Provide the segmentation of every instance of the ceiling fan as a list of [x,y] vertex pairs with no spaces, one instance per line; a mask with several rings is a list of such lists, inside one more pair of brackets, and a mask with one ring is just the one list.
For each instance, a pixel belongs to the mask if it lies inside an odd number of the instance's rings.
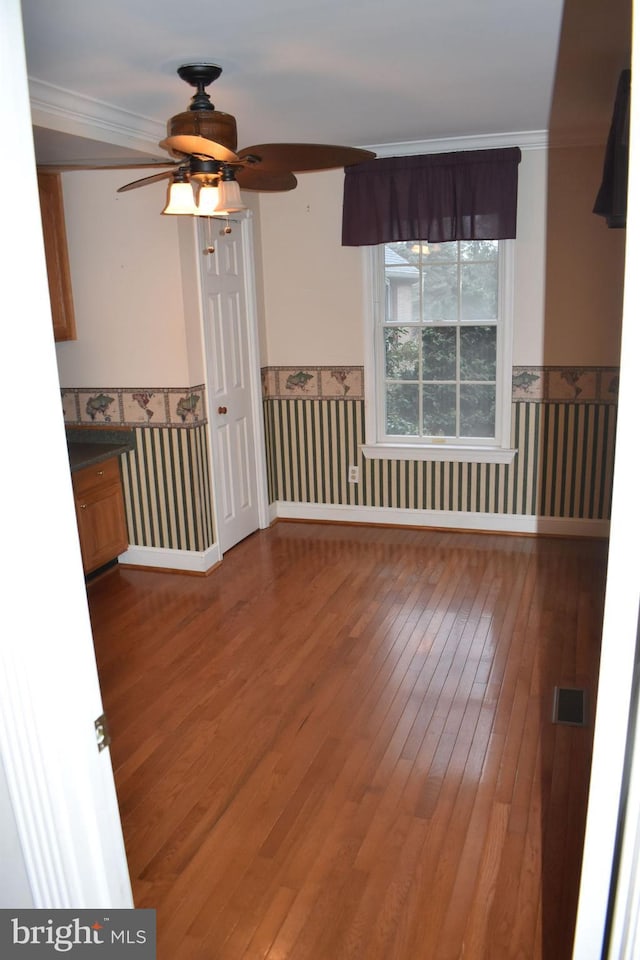
[[[210,214],[244,209],[240,199],[239,189],[259,191],[288,191],[297,187],[296,173],[340,168],[374,158],[375,152],[347,146],[301,143],[268,143],[237,149],[237,131],[235,117],[214,108],[206,88],[222,74],[222,67],[211,63],[195,63],[180,66],[176,72],[187,83],[196,88],[189,109],[172,117],[167,123],[167,136],[160,144],[175,160],[167,169],[127,184],[118,189],[119,194],[164,179],[171,179],[171,193],[186,195],[194,185],[200,187],[198,205],[187,199],[185,209],[179,208],[182,201],[176,201],[171,210],[171,197],[165,212]],[[208,193],[215,194],[215,207],[213,198],[207,198]]]

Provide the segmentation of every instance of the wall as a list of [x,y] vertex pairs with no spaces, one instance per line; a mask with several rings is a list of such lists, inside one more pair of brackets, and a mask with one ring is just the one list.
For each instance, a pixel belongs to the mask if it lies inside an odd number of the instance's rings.
[[619,361],[624,272],[625,229],[608,229],[604,219],[591,212],[603,175],[604,145],[580,146],[553,146],[549,153],[549,166],[547,211],[548,229],[546,273],[547,279],[544,332],[544,362],[548,364],[617,365]]
[[[261,222],[260,241],[264,263],[264,296],[267,332],[267,366],[323,365],[362,365],[364,358],[363,322],[365,294],[361,250],[341,246],[342,199],[344,176],[342,171],[298,175],[297,189],[287,194],[262,195],[260,199]],[[519,172],[518,232],[516,260],[516,325],[514,345],[514,365],[543,363],[545,236],[546,152],[542,149],[524,150]]]
[[[357,518],[422,523],[602,534],[606,529],[611,492],[623,249],[620,239],[603,235],[602,226],[591,213],[596,172],[602,161],[603,147],[553,153],[552,163],[545,149],[524,149],[520,167],[514,310],[512,442],[520,451],[511,466],[448,464],[364,460],[359,449],[364,440],[363,361],[364,276],[361,251],[340,246],[343,174],[338,172],[300,176],[298,190],[286,195],[266,195],[260,199],[267,359],[264,375],[270,494],[280,515]],[[577,240],[568,236],[564,218],[570,213],[583,235]],[[348,484],[347,473],[351,464],[360,467],[360,485]],[[548,175],[554,215],[547,220]],[[556,521],[556,526],[540,523],[540,517]]]
[[180,386],[201,380],[191,380],[186,341],[177,217],[160,217],[165,191],[162,182],[121,194],[116,193],[118,187],[147,171],[77,171],[63,174],[63,195],[78,340],[60,344],[56,348],[61,385],[74,387],[102,385],[145,385]]
[[135,452],[121,458],[130,546],[173,554],[178,567],[182,552],[206,555],[215,540],[210,479],[203,348],[194,219],[160,216],[166,193],[163,181],[118,195],[116,188],[138,177],[138,171],[67,172],[63,176],[64,206],[78,340],[55,345],[66,425],[129,426],[135,433]]
[[[624,243],[591,214],[604,148],[524,149],[520,170],[516,266],[512,442],[521,450],[513,466],[438,465],[363,460],[358,449],[364,440],[364,287],[362,251],[341,247],[342,171],[299,175],[295,192],[248,196],[254,223],[269,488],[274,514],[311,513],[319,507],[347,509],[346,519],[378,520],[540,530],[539,517],[576,522],[572,532],[602,532],[609,514]],[[78,342],[57,346],[66,422],[101,422],[107,418],[86,405],[97,395],[113,398],[106,416],[135,428],[137,454],[124,466],[130,498],[127,504],[131,544],[144,547],[205,552],[215,540],[211,512],[205,509],[209,486],[203,352],[193,220],[159,216],[164,196],[163,183],[118,195],[124,172],[66,173],[64,183],[72,274],[78,319]],[[174,502],[184,491],[189,505],[183,522],[173,523]],[[348,466],[360,466],[360,486],[347,483]],[[179,430],[200,431],[186,444],[176,438]]]
[[361,254],[357,249],[341,247],[342,188],[344,177],[342,170],[299,175],[297,188],[289,193],[265,194],[260,197],[260,245],[263,261],[263,293],[266,321],[266,361],[267,365],[328,364],[362,364],[364,355],[361,324],[364,291],[361,278]]

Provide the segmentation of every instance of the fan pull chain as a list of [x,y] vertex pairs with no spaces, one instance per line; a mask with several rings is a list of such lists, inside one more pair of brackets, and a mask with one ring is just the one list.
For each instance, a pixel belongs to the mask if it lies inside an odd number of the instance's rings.
[[[202,218],[206,220],[205,235],[205,245],[202,251],[204,255],[210,255],[215,253],[215,247],[214,243],[212,221],[215,219],[221,219],[214,217]],[[229,235],[232,231],[232,227],[230,225],[230,218],[227,216],[224,228],[220,231],[220,235],[223,236]]]
[[212,217],[206,217],[205,240],[205,246],[203,249],[203,255],[210,255],[215,253],[215,248],[213,240],[212,225]]

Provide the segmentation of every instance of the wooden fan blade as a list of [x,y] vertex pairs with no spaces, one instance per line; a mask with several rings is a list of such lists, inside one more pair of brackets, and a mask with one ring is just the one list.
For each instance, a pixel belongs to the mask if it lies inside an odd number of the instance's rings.
[[343,167],[375,158],[375,153],[358,148],[334,145],[299,143],[274,143],[257,145],[242,149],[239,153],[240,159],[257,156],[261,170],[307,172]]
[[297,185],[297,178],[291,172],[273,172],[264,170],[259,166],[248,166],[235,169],[235,178],[242,189],[253,190],[265,192],[272,191],[288,191],[294,189]]
[[116,192],[124,192],[164,179],[169,179],[173,176],[175,168],[167,170],[129,183],[123,186],[118,188]]
[[142,169],[155,168],[175,168],[176,161],[144,161],[140,162],[115,160],[111,161],[96,161],[88,160],[84,162],[38,163],[38,169],[47,172],[89,171]]
[[168,137],[160,143],[161,147],[171,152],[176,152],[183,155],[193,155],[216,160],[225,163],[231,163],[238,160],[238,155],[221,144],[203,137],[192,135],[177,135]]

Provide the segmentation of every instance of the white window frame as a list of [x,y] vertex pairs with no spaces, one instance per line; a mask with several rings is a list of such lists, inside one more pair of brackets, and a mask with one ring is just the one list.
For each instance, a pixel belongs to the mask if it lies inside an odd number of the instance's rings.
[[444,438],[396,438],[392,441],[379,439],[384,436],[384,386],[382,349],[385,300],[384,279],[384,244],[363,248],[363,271],[365,287],[365,333],[365,442],[361,448],[365,458],[382,459],[500,463],[511,463],[518,451],[510,446],[511,419],[513,318],[515,247],[515,240],[503,240],[499,243],[498,266],[498,293],[499,307],[497,349],[496,394],[496,439],[486,442],[475,439],[469,442]]

